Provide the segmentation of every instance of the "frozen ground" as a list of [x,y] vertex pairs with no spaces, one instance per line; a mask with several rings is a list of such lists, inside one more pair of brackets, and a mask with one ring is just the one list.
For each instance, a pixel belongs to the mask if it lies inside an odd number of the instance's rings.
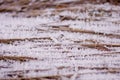
[[[24,79],[29,80],[27,79],[58,80],[120,80],[120,24],[120,6],[115,6],[107,3],[103,5],[101,4],[96,5],[88,4],[83,4],[78,6],[66,8],[58,9],[46,9],[42,16],[26,18],[24,17],[13,17],[8,13],[4,13],[0,14],[0,79]],[[65,0],[61,1],[62,2]]]

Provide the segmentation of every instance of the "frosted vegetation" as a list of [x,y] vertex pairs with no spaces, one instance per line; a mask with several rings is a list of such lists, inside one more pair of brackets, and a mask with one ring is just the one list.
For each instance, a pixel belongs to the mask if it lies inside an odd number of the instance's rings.
[[[0,79],[23,79],[30,80],[28,79],[55,80],[120,80],[120,23],[120,5],[114,5],[109,3],[101,4],[93,4],[87,3],[85,4],[77,5],[73,6],[57,8],[48,8],[42,11],[39,16],[34,17],[31,15],[26,17],[27,14],[23,13],[17,14],[17,18],[13,11],[13,13],[5,12],[7,13],[0,13]],[[60,4],[68,2],[74,2],[79,0],[61,0],[59,1],[55,1],[54,4]]]

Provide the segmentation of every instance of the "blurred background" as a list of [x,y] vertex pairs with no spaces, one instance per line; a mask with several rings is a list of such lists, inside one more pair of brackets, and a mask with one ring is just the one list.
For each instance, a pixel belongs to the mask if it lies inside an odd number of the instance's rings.
[[20,15],[18,16],[32,17],[39,16],[42,12],[42,10],[49,9],[59,9],[68,7],[72,6],[72,7],[80,5],[84,3],[85,4],[89,3],[96,4],[102,4],[109,3],[113,5],[120,5],[120,0],[0,0],[0,13],[7,13],[5,12],[10,13],[14,14],[13,15],[13,16],[17,16]]

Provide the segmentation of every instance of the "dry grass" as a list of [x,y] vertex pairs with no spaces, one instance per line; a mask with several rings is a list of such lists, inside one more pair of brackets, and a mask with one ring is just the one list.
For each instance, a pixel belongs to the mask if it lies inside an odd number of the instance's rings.
[[37,60],[37,58],[28,57],[18,56],[0,56],[0,60],[4,60],[4,61],[8,60],[21,61],[22,62],[32,60]]
[[[61,76],[48,76],[44,77],[32,77],[26,78],[28,77],[24,78],[16,78],[12,79],[14,78],[9,78],[9,80],[61,80]],[[5,80],[7,79],[3,79],[1,80]]]
[[87,47],[91,48],[95,48],[99,50],[111,51],[106,47],[120,47],[120,44],[83,44],[81,45]]
[[[99,72],[87,72],[83,73],[85,72],[81,73],[78,73],[78,75],[83,75],[92,74],[105,73],[112,73],[110,74],[119,73],[120,72],[120,68],[115,68],[101,67],[82,67],[78,66],[78,69],[81,70],[81,69],[84,70],[82,69],[96,70],[101,71]],[[18,73],[19,78],[10,78],[12,79],[8,78],[11,80],[62,80],[62,76],[63,76],[70,79],[74,74],[70,73],[71,74],[62,75],[58,74],[58,75],[47,76],[39,77],[26,77],[20,76]],[[8,74],[11,76],[12,76],[12,74]],[[4,78],[3,80],[5,80]],[[13,74],[14,74],[14,73],[13,72]]]
[[17,39],[0,39],[0,43],[9,44],[13,43],[17,41],[28,41],[41,40],[41,39],[46,40],[46,39],[49,40],[53,40],[49,37],[43,37],[39,38],[27,38],[21,39],[23,38]]
[[116,38],[120,38],[120,35],[114,34],[109,34],[105,33],[107,34],[101,32],[97,32],[89,30],[77,29],[69,28],[69,26],[64,26],[66,27],[62,26],[64,27],[56,27],[56,29],[54,25],[52,28],[52,30],[58,30],[71,32],[75,32],[84,33],[97,35],[109,37]]
[[[102,67],[96,67],[96,63],[97,64],[95,60],[92,62],[95,64],[90,63],[92,66],[89,67],[89,64],[83,66],[84,64],[81,66],[78,64],[73,66],[79,70],[74,72],[78,72],[78,75],[81,79],[81,75],[92,74],[99,74],[105,73],[104,75],[109,74],[107,73],[113,74],[120,73],[120,68],[115,68],[119,66],[119,60],[117,55],[119,55],[120,54],[119,50],[115,50],[115,49],[120,47],[120,44],[113,44],[112,42],[108,42],[112,44],[100,44],[103,43],[100,37],[100,41],[96,39],[97,40],[88,39],[84,40],[80,40],[76,38],[75,40],[70,38],[70,39],[63,34],[64,35],[63,37],[57,38],[53,36],[55,38],[48,37],[44,37],[34,38],[22,38],[4,39],[0,39],[0,44],[7,44],[7,46],[14,44],[14,42],[33,42],[30,44],[34,43],[32,44],[34,45],[30,45],[30,49],[31,50],[27,49],[32,52],[33,50],[33,56],[35,52],[39,53],[46,56],[42,56],[38,58],[23,56],[10,56],[0,55],[0,61],[2,61],[8,64],[9,65],[7,61],[13,61],[13,63],[17,61],[27,63],[26,61],[34,60],[38,62],[38,64],[30,65],[34,67],[38,66],[37,69],[25,69],[24,71],[24,65],[17,67],[13,67],[9,66],[7,67],[3,65],[0,68],[11,70],[12,71],[5,71],[7,72],[3,75],[7,77],[7,79],[0,79],[3,80],[62,80],[63,75],[64,76],[70,78],[75,75],[72,73],[68,73],[67,75],[67,70],[72,71],[73,65],[66,66],[66,65],[58,65],[55,70],[57,71],[57,74],[44,75],[44,76],[39,75],[39,73],[52,72],[53,67],[52,69],[51,65],[56,65],[60,62],[60,64],[64,64],[61,61],[66,61],[67,63],[66,59],[74,59],[79,62],[82,55],[86,55],[85,56],[85,59],[90,60],[86,58],[86,57],[90,58],[97,57],[97,56],[103,59],[104,59],[102,64],[99,64]],[[70,21],[70,20],[74,21],[78,20],[79,21],[83,21],[87,23],[91,21],[104,21],[103,17],[105,16],[101,15],[97,14],[98,15],[94,17],[96,18],[92,18],[93,14],[94,13],[89,14],[90,18],[83,18],[75,17],[68,15],[69,16],[60,15],[61,12],[65,11],[69,11],[75,13],[78,11],[82,14],[86,14],[86,12],[90,13],[89,11],[90,7],[92,9],[93,7],[93,12],[96,7],[94,6],[89,7],[82,4],[85,1],[74,1],[62,3],[57,4],[53,2],[50,0],[51,2],[48,1],[44,2],[36,2],[30,5],[27,5],[30,3],[23,2],[26,0],[22,0],[19,5],[20,9],[15,8],[19,6],[15,5],[8,5],[6,8],[6,4],[0,8],[0,12],[15,12],[18,17],[21,12],[25,14],[27,15],[25,16],[31,17],[41,15],[43,14],[48,15],[48,8],[52,8],[55,10],[51,10],[51,12],[49,16],[59,16],[60,20],[60,22],[58,20],[58,24],[59,23],[65,21]],[[53,34],[54,32],[59,33],[60,30],[62,33],[66,32],[71,33],[78,33],[90,35],[97,35],[97,36],[106,38],[107,37],[114,40],[115,38],[120,39],[120,35],[112,33],[110,34],[103,32],[96,32],[92,30],[82,29],[74,29],[69,27],[69,24],[60,26],[61,25],[46,27],[57,22],[52,23],[50,22],[51,23],[40,24],[40,27],[36,28],[38,32],[38,34],[43,33],[49,32]],[[53,59],[53,63],[50,64],[50,68],[48,69],[41,69],[41,65],[45,66],[44,65],[42,61],[48,61],[48,65],[50,59]],[[95,51],[90,53],[91,54],[82,54],[82,52],[80,49],[86,50],[86,49],[90,50],[97,49],[97,50],[102,52],[101,54],[98,52],[98,55]],[[105,15],[113,12],[120,12],[118,11],[113,9],[109,10],[100,9],[101,10],[100,12],[104,12]],[[51,43],[48,41],[54,41],[54,38],[59,41],[61,41],[61,42],[61,43],[54,43],[56,42]],[[64,41],[64,38],[70,42],[70,43],[66,44],[62,43],[63,39]],[[109,58],[108,59],[112,57],[114,59],[109,62],[108,63],[105,57]],[[16,70],[14,71],[10,69],[18,68],[20,67],[21,67],[23,68],[22,70]],[[35,76],[31,74],[38,73],[39,76],[32,77]],[[44,28],[44,24],[46,29],[39,29],[42,25]],[[106,66],[110,64],[115,66],[115,67],[111,68],[113,67]],[[56,54],[61,55],[60,58],[56,57]],[[26,45],[21,46],[20,44],[20,48],[22,48],[26,47]],[[66,70],[66,73],[61,73],[62,70]],[[51,53],[50,56],[45,54],[48,52]],[[85,72],[86,70],[90,70],[90,72]],[[72,46],[71,46],[71,42],[69,41],[73,41]],[[115,21],[115,23],[119,25],[120,24]],[[109,22],[113,24],[113,21]],[[103,24],[102,24],[102,26],[107,26]],[[103,41],[107,43],[107,40]],[[96,58],[97,61],[100,58]],[[100,19],[96,17],[101,17]],[[19,48],[19,43],[17,46]],[[20,2],[18,1],[17,5]],[[52,54],[55,53],[55,56]],[[80,53],[81,54],[76,54],[76,53]],[[32,75],[32,76],[29,76],[29,74]],[[3,50],[1,52],[5,50],[3,48]],[[114,61],[118,61],[118,62],[114,62]],[[98,7],[98,10],[99,12],[99,8]],[[45,42],[43,41],[48,40]],[[10,52],[12,53],[11,49]],[[13,47],[17,47],[15,46],[13,46]],[[1,47],[2,48],[5,46]],[[74,49],[75,46],[75,51]],[[113,51],[111,50],[114,49]],[[88,52],[87,50],[86,53]],[[25,76],[28,75],[27,77]]]

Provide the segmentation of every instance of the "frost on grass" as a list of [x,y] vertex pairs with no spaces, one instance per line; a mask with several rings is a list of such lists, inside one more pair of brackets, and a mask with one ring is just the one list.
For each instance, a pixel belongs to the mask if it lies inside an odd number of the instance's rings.
[[[0,14],[0,75],[0,79],[55,79],[60,80],[58,79],[67,80],[119,80],[120,70],[120,58],[119,60],[120,54],[120,22],[119,24],[120,18],[120,11],[119,13],[120,7],[116,6],[106,3],[108,4],[98,4],[94,5],[90,4],[86,4],[78,5],[73,7],[69,7],[61,9],[55,9],[51,10],[48,9],[44,10],[48,13],[42,13],[43,16],[32,17],[28,18],[22,17],[13,17],[8,13],[4,14]],[[66,2],[66,0],[62,0],[55,3],[62,3]],[[68,0],[71,1],[73,0]]]

